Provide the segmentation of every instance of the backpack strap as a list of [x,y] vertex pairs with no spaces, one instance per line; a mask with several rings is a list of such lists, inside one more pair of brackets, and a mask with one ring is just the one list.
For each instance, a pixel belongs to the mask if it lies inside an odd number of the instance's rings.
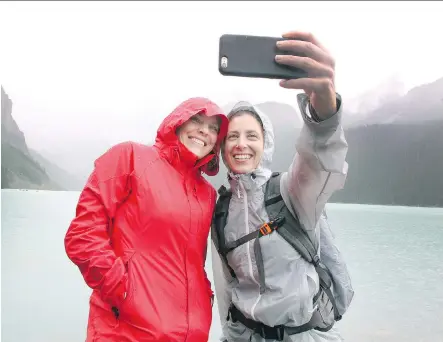
[[222,185],[218,190],[219,198],[216,204],[213,217],[211,228],[211,238],[218,252],[221,257],[222,261],[228,269],[232,277],[236,278],[235,273],[228,263],[227,258],[228,249],[226,247],[226,243],[224,231],[227,221],[228,214],[229,210],[229,204],[232,196],[232,192],[226,189],[226,187]]
[[309,236],[307,232],[303,229],[297,216],[294,217],[285,204],[280,189],[280,182],[282,174],[278,172],[274,172],[267,183],[265,193],[265,205],[267,213],[271,220],[282,217],[285,217],[284,224],[278,230],[279,234],[291,245],[297,250],[306,261],[315,265],[320,261],[317,251],[318,251],[318,244],[313,236]]
[[265,196],[265,206],[269,217],[272,220],[284,218],[283,223],[277,232],[308,262],[314,265],[320,281],[320,290],[314,298],[314,303],[318,300],[323,290],[326,293],[333,306],[335,321],[341,320],[341,316],[338,311],[334,295],[331,290],[332,284],[332,278],[327,268],[321,262],[318,252],[319,248],[319,244],[314,235],[314,232],[310,233],[303,229],[297,215],[294,216],[289,210],[283,200],[280,189],[280,182],[282,174],[278,172],[274,172],[266,185]]
[[237,240],[225,244],[228,253],[229,252],[241,245],[247,242],[270,234],[281,226],[283,222],[284,218],[277,218],[277,219],[263,224],[260,228],[244,236]]

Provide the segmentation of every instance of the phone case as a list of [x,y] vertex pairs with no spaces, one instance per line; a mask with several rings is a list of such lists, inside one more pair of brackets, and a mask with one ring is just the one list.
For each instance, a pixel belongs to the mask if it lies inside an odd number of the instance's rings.
[[225,76],[232,76],[275,79],[293,79],[307,77],[307,73],[304,70],[288,66],[278,64],[275,60],[275,55],[280,54],[289,54],[291,53],[279,50],[276,46],[276,42],[280,40],[284,40],[284,38],[244,35],[239,35],[225,34],[220,37],[219,44],[219,72]]

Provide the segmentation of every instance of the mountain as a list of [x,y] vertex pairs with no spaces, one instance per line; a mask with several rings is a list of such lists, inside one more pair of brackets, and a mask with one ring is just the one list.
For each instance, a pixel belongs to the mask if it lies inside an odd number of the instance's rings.
[[19,128],[16,122],[12,116],[12,101],[1,86],[1,169],[2,173],[1,188],[21,188],[44,189],[60,189],[60,187],[51,180],[44,170],[38,163],[34,161],[30,155],[23,132]]
[[404,95],[371,111],[364,116],[365,126],[353,127],[345,130],[349,146],[348,159],[350,166],[348,178],[344,189],[333,196],[331,200],[339,202],[391,205],[443,207],[443,134],[443,77],[433,82],[413,88]]
[[424,121],[440,120],[443,119],[443,77],[436,81],[413,88],[403,96],[380,107],[366,115],[367,119],[366,124],[377,123],[415,123],[419,124]]
[[[403,95],[399,95],[403,92],[403,87],[397,79],[390,80],[382,89],[367,91],[358,103],[359,107],[353,110],[346,106],[346,127],[348,128],[365,125],[392,123],[418,123],[424,120],[438,120],[442,118],[443,108],[443,77],[433,82],[421,85],[410,90]],[[369,105],[371,98],[375,99],[373,105]]]
[[412,125],[403,123],[371,125],[347,130],[345,135],[349,145],[347,160],[349,164],[349,170],[345,188],[332,196],[331,201],[336,202],[390,205],[437,207],[443,207],[443,134],[443,120],[426,121]]
[[38,164],[27,154],[21,150],[9,144],[2,141],[1,148],[1,188],[26,189],[58,190],[63,190],[60,186],[51,180],[49,178],[44,169]]
[[31,148],[29,148],[30,155],[36,162],[44,168],[48,176],[58,184],[62,185],[65,190],[72,191],[77,191],[82,189],[85,183],[84,180],[66,171],[44,157],[38,152]]
[[369,89],[353,98],[346,99],[345,107],[346,113],[346,120],[344,123],[346,127],[364,124],[367,117],[361,113],[369,113],[387,104],[397,100],[405,94],[405,85],[401,78],[398,74],[394,74],[382,81],[374,87]]
[[11,147],[20,151],[26,154],[28,153],[28,151],[24,135],[20,129],[12,116],[12,102],[8,95],[7,95],[4,90],[1,86],[1,140],[2,144],[7,143]]
[[[349,147],[347,158],[349,165],[349,171],[345,188],[332,195],[331,202],[389,205],[443,207],[443,128],[443,78],[432,83],[414,88],[403,96],[395,97],[390,103],[386,103],[366,114],[367,122],[383,122],[344,128]],[[274,171],[283,171],[287,169],[295,153],[295,144],[300,128],[296,117],[300,118],[300,114],[287,104],[273,103],[260,104],[270,117],[274,125],[276,140],[276,151],[274,155],[272,167]],[[219,175],[207,178],[217,189],[222,184],[227,184],[226,169],[223,164]]]
[[75,180],[71,180],[69,184],[77,184],[76,188],[72,190],[81,190],[85,184],[90,174],[93,170],[94,162],[97,158],[108,150],[112,145],[106,142],[99,141],[82,138],[83,139],[78,139],[78,141],[67,146],[59,146],[51,150],[37,150],[37,153],[58,166],[60,169],[64,170],[65,178],[67,173],[76,179]]
[[31,149],[27,145],[24,133],[20,129],[12,115],[12,105],[14,104],[1,86],[1,184],[1,188],[55,190],[63,190],[71,188],[70,183],[73,179],[62,170],[37,154]]

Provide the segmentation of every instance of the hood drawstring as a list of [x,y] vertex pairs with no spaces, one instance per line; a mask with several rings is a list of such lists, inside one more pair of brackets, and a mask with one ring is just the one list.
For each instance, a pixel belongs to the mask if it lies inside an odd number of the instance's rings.
[[231,172],[228,172],[227,177],[229,182],[230,181],[235,180],[237,184],[237,186],[235,186],[238,199],[239,198],[241,198],[240,190],[239,187],[240,179],[239,175],[235,174]]

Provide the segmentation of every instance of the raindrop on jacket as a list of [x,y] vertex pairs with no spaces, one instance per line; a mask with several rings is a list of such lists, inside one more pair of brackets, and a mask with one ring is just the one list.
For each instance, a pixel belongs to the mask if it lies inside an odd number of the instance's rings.
[[[204,98],[193,98],[182,103],[163,121],[158,130],[154,147],[130,142],[118,144],[96,160],[94,169],[79,198],[75,216],[65,236],[66,253],[72,262],[78,266],[87,285],[93,289],[90,299],[90,307],[86,341],[129,342],[158,341],[180,341],[207,342],[212,317],[211,298],[211,286],[204,269],[207,241],[216,194],[215,189],[203,178],[202,172],[213,176],[218,173],[220,143],[227,131],[227,120],[218,106]],[[180,125],[199,112],[204,112],[207,116],[222,115],[222,123],[214,152],[200,160],[180,143],[175,132]],[[112,307],[118,308],[118,316],[113,312]]]

